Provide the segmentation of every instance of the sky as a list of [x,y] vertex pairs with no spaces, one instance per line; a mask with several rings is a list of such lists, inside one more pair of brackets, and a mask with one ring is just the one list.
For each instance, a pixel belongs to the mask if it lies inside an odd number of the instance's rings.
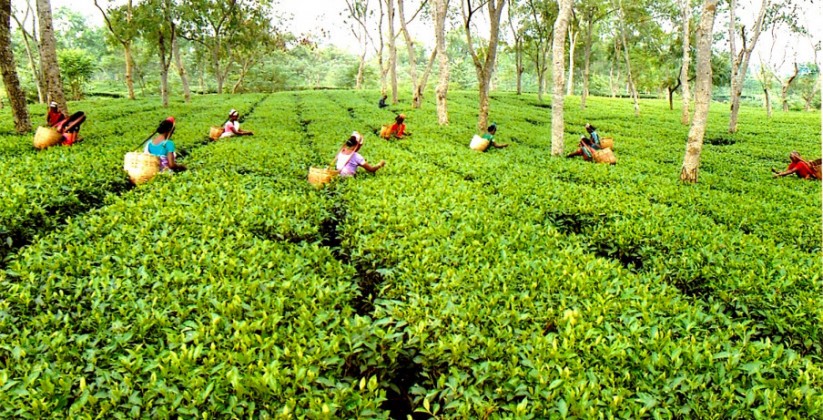
[[[275,8],[288,17],[287,28],[295,34],[310,33],[317,37],[324,33],[326,37],[319,40],[322,45],[334,45],[357,54],[360,47],[340,15],[345,9],[345,0],[275,0],[278,4]],[[756,67],[762,61],[784,62],[780,72],[787,72],[793,61],[806,62],[813,61],[813,42],[823,42],[823,30],[818,22],[821,15],[819,4],[815,9],[802,14],[801,23],[812,30],[810,39],[789,34],[786,30],[777,31],[774,38],[771,33],[763,33],[751,60],[752,65]],[[53,9],[60,7],[68,7],[86,16],[89,22],[94,25],[103,25],[103,19],[92,0],[51,0]],[[433,45],[431,23],[421,16],[409,29],[413,38],[429,48]],[[754,0],[739,0],[744,9],[738,15],[746,22],[751,22],[756,9]],[[727,23],[723,16],[718,16],[715,25],[715,32],[725,33]],[[12,0],[13,7],[20,9],[25,8],[25,0]],[[818,61],[823,61],[823,51],[818,55]],[[728,49],[727,44],[715,46]],[[401,38],[400,47],[405,48]],[[376,9],[376,0],[371,2]],[[33,7],[35,0],[30,0]],[[107,0],[101,0],[102,5]],[[504,30],[503,35],[508,35]]]

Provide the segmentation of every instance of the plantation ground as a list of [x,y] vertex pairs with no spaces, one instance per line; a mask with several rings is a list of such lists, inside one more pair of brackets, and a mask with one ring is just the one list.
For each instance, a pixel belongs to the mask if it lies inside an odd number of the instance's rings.
[[[633,118],[630,101],[595,98],[584,112],[574,97],[567,100],[566,150],[571,151],[588,121],[616,140],[617,167],[549,157],[550,109],[532,96],[494,95],[491,118],[499,124],[498,139],[513,146],[483,154],[467,149],[476,121],[476,93],[451,93],[449,127],[438,127],[431,101],[421,110],[375,108],[377,92],[326,91],[195,98],[191,106],[176,102],[164,111],[153,101],[98,100],[72,104],[89,115],[79,146],[34,152],[30,136],[0,135],[0,240],[0,417],[123,417],[140,416],[381,417],[417,411],[452,417],[823,417],[823,309],[821,305],[821,183],[769,176],[771,167],[785,168],[790,150],[820,157],[820,113],[777,113],[770,121],[760,109],[743,109],[739,134],[726,135],[726,105],[714,105],[698,185],[684,186],[677,181],[687,130],[662,102],[643,101],[641,118]],[[177,116],[176,144],[188,151],[187,172],[132,188],[122,170],[122,160],[168,113]],[[383,170],[318,191],[306,184],[307,169],[330,161],[341,142],[355,129],[367,134],[362,154],[371,161],[388,160]],[[255,137],[209,143],[204,134],[232,107],[240,110]],[[407,113],[412,138],[385,143],[374,134],[394,117],[392,111]],[[0,132],[11,133],[10,115],[5,110]]]

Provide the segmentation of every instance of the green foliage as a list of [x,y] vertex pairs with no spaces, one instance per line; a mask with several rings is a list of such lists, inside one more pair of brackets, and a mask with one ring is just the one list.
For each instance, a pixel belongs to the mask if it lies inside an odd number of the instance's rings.
[[74,100],[82,99],[83,95],[83,86],[92,76],[97,68],[95,60],[89,53],[81,49],[63,49],[58,51],[58,63],[61,69],[61,75],[64,79],[64,83],[70,86],[71,95]]
[[[0,135],[0,200],[0,240],[6,242],[0,274],[0,417],[226,417],[339,418],[404,416],[412,411],[450,418],[654,417],[725,418],[739,417],[814,418],[823,415],[823,310],[818,303],[821,290],[820,184],[793,178],[771,179],[768,168],[785,165],[790,149],[814,158],[819,151],[818,113],[778,113],[767,122],[762,110],[743,107],[740,132],[725,135],[724,105],[715,105],[710,118],[699,184],[686,186],[676,181],[687,130],[663,101],[644,101],[642,117],[634,118],[630,101],[590,98],[585,112],[573,98],[567,99],[567,151],[588,121],[616,140],[617,167],[548,157],[550,113],[531,95],[493,95],[491,118],[499,124],[498,139],[512,147],[480,154],[467,148],[476,120],[476,94],[452,91],[449,100],[451,126],[437,126],[432,94],[421,109],[376,108],[377,91],[306,91],[268,95],[194,96],[191,106],[173,100],[169,110],[159,110],[157,101],[89,100],[71,105],[89,114],[80,145],[34,152],[30,136]],[[190,170],[130,188],[121,169],[123,154],[135,148],[169,112],[177,117],[175,140]],[[327,164],[354,128],[365,134],[364,158],[390,162],[374,176],[363,174],[317,191],[305,182],[308,167]],[[204,139],[209,126],[220,124],[229,108],[238,108],[255,136],[212,142]],[[412,137],[390,143],[377,138],[376,131],[404,111]],[[0,130],[11,131],[7,117]]]

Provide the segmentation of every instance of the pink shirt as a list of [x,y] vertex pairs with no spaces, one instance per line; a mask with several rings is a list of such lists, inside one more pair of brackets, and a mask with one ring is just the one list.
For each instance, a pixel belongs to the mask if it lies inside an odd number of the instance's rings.
[[358,167],[363,165],[366,161],[359,153],[355,152],[352,154],[345,154],[341,151],[337,156],[336,168],[340,173],[341,177],[355,176]]

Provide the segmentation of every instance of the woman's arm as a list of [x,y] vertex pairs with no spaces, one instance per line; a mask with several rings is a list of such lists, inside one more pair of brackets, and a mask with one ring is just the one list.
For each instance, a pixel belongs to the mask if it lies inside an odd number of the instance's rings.
[[381,168],[385,166],[386,162],[382,159],[378,164],[373,166],[368,164],[367,162],[362,163],[362,167],[371,173],[374,173]]
[[775,171],[777,170],[772,169],[773,175],[773,177],[781,177],[793,174],[797,171],[797,168],[791,168],[793,169],[788,169],[785,171],[781,172]]

